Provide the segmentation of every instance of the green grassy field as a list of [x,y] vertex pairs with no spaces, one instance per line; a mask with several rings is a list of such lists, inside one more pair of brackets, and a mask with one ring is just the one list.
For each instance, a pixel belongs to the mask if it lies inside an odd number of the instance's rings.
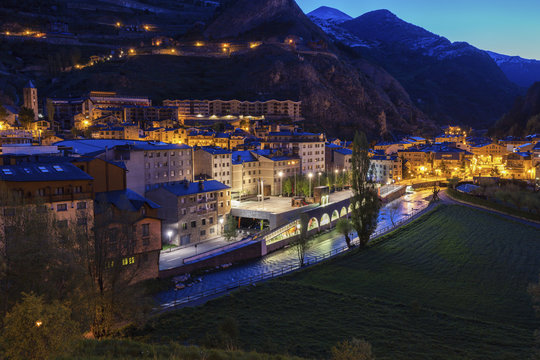
[[533,343],[533,332],[540,324],[534,317],[530,299],[526,291],[528,283],[537,280],[540,269],[540,230],[507,220],[501,217],[466,207],[443,205],[428,215],[395,232],[368,250],[349,254],[283,278],[236,292],[197,308],[187,308],[161,316],[136,333],[135,339],[152,342],[208,343],[219,323],[229,316],[237,320],[239,331],[239,344],[242,349],[326,359],[333,344],[351,337],[364,338],[372,344],[377,359],[528,359]]

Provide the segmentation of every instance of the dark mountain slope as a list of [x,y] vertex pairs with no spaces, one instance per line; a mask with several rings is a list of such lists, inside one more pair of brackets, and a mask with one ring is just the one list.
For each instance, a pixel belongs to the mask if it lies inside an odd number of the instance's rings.
[[491,131],[496,136],[504,136],[508,135],[519,136],[523,136],[531,134],[540,133],[540,81],[532,85],[524,97],[519,97],[510,111],[502,117]]
[[455,122],[478,127],[489,126],[511,107],[512,102],[519,93],[518,87],[507,79],[502,71],[486,52],[477,49],[466,43],[452,43],[448,40],[419,27],[403,21],[387,10],[380,10],[365,14],[353,20],[338,24],[340,28],[346,30],[361,42],[356,47],[354,43],[347,44],[362,56],[382,66],[402,84],[418,107],[440,123]]

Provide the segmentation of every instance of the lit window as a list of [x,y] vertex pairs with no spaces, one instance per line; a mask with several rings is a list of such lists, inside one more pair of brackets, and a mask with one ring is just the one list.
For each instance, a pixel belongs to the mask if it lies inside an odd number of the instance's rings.
[[64,170],[61,166],[57,165],[53,165],[54,170],[56,170],[58,172],[63,172]]
[[12,173],[11,169],[2,169],[3,173],[7,175],[13,175],[13,171]]
[[41,172],[46,173],[50,172],[49,171],[45,166],[39,166],[38,168]]

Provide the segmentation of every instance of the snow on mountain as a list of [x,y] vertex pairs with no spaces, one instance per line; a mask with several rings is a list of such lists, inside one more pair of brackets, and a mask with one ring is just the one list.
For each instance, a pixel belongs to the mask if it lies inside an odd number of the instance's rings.
[[321,28],[324,32],[336,40],[341,42],[351,47],[367,47],[371,46],[367,42],[363,41],[339,25],[342,23],[353,19],[352,17],[340,11],[340,10],[324,6],[323,6],[307,14],[311,21]]
[[509,79],[513,82],[524,88],[529,88],[531,85],[540,80],[540,61],[532,59],[525,59],[518,56],[510,56],[496,53],[489,51],[485,51],[497,64]]
[[353,19],[352,17],[337,9],[324,6],[322,6],[307,14],[311,18],[317,18],[323,20],[330,20],[335,23],[339,23],[347,21]]

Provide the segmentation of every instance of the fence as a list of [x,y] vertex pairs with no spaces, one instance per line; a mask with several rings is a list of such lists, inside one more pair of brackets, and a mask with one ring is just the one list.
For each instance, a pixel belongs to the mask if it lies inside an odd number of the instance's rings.
[[[182,290],[175,289],[175,301],[162,304],[160,310],[165,310],[174,308],[180,305],[187,304],[205,298],[228,292],[228,291],[245,286],[249,286],[262,281],[272,279],[292,272],[301,268],[313,265],[349,250],[348,246],[343,246],[322,254],[311,256],[305,259],[305,263],[303,267],[298,264],[293,264],[274,270],[262,273],[236,281],[228,283],[228,284],[177,299],[177,293]],[[407,222],[413,217],[426,210],[429,206],[426,208],[414,211],[406,215],[400,220],[373,233],[370,240],[372,240],[383,235]],[[351,243],[356,244],[360,241],[356,237]]]

